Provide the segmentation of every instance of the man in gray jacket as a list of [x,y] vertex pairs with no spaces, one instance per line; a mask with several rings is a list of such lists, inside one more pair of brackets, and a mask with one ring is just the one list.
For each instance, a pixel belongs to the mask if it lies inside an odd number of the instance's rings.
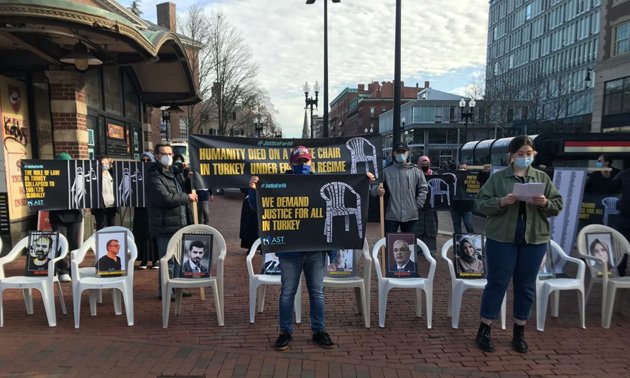
[[393,164],[385,168],[383,172],[383,182],[372,189],[372,196],[378,195],[385,196],[386,207],[385,216],[385,232],[398,232],[399,227],[401,232],[414,232],[415,225],[418,218],[418,209],[423,206],[428,192],[428,188],[426,180],[423,174],[414,163],[409,163],[409,148],[407,144],[403,142],[398,142],[393,149]]

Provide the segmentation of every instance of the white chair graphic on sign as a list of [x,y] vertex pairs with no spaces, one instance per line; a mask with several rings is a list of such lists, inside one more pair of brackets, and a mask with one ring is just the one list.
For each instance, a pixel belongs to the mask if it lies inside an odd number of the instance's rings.
[[[332,243],[333,225],[333,218],[336,216],[345,216],[345,231],[349,232],[349,219],[350,215],[354,216],[356,220],[359,238],[363,238],[361,212],[361,199],[358,193],[348,184],[341,182],[332,182],[323,186],[320,190],[320,194],[326,202],[326,216],[324,230],[324,234],[328,243]],[[356,207],[345,207],[345,199],[346,189],[356,197]]]
[[[448,206],[450,206],[450,190],[449,186],[447,182],[439,178],[433,178],[428,181],[428,185],[430,189],[430,205],[433,209],[435,206],[435,197],[439,196],[442,203],[444,203],[444,195],[446,195],[446,201]],[[446,189],[441,189],[444,187]]]
[[619,214],[619,212],[616,207],[616,206],[618,199],[617,197],[606,197],[602,199],[602,204],[604,207],[604,211],[602,223],[605,225],[608,225],[608,219],[609,215],[614,215]]
[[[376,149],[374,145],[366,139],[361,137],[354,137],[356,138],[349,139],[346,143],[347,148],[350,150],[351,156],[351,174],[357,174],[357,163],[365,162],[365,173],[369,173],[369,162],[372,162],[374,169],[374,175],[378,178],[378,169],[377,162]],[[365,150],[366,143],[371,149],[371,153],[367,154]]]

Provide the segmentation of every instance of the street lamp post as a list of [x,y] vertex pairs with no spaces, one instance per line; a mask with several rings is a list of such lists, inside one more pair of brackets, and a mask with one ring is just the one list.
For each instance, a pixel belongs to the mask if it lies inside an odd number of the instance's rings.
[[263,135],[264,125],[262,121],[262,118],[258,116],[257,115],[254,119],[254,123],[255,129],[257,136],[257,138],[261,138]]
[[[328,23],[327,18],[327,8],[328,0],[324,0],[324,98],[323,131],[323,137],[328,137],[328,118],[329,116],[328,111],[328,69],[328,38],[327,27]],[[306,4],[314,4],[316,0],[306,0]],[[332,0],[333,3],[340,3],[342,0]]]
[[470,120],[472,123],[473,114],[473,110],[476,104],[475,100],[471,99],[468,103],[468,111],[466,112],[465,110],[466,106],[466,102],[464,98],[462,98],[459,103],[461,114],[461,119],[465,121],[464,142],[462,145],[466,143],[468,141],[467,134],[468,124]]
[[310,108],[310,122],[311,126],[310,135],[311,139],[314,138],[314,132],[313,125],[314,127],[313,118],[313,106],[318,107],[318,98],[319,86],[317,80],[314,86],[315,98],[311,97],[309,99],[309,92],[310,88],[309,87],[308,82],[306,82],[303,88],[305,95],[305,103],[307,108],[311,107]]
[[401,140],[401,135],[397,133],[400,119],[401,97],[401,0],[396,0],[395,19],[395,49],[394,56],[395,54],[394,81],[394,92],[392,136],[392,144],[394,145]]

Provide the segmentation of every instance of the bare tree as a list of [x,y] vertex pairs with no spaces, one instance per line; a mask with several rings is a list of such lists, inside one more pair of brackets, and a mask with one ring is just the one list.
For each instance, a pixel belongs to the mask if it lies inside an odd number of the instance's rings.
[[191,133],[200,133],[203,124],[217,124],[219,135],[234,135],[236,130],[243,131],[252,127],[256,116],[265,115],[267,120],[272,120],[273,109],[267,95],[258,86],[255,80],[258,72],[258,66],[254,60],[251,50],[234,26],[227,21],[227,16],[221,11],[212,11],[208,14],[198,5],[192,5],[184,18],[180,23],[180,32],[200,44],[201,48],[191,56],[194,67],[193,71],[198,77],[199,92],[202,102],[188,108],[187,121]]

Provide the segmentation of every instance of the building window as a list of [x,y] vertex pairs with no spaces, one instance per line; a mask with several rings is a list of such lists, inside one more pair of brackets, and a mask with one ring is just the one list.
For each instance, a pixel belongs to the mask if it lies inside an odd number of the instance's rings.
[[188,128],[187,123],[185,117],[180,117],[179,122],[179,132],[180,138],[188,138]]
[[616,26],[614,30],[614,56],[624,54],[630,52],[630,22],[626,22],[626,23]]
[[630,76],[627,77],[611,81],[605,83],[604,106],[604,115],[609,115],[625,113],[630,113]]
[[375,118],[375,109],[374,107],[370,107],[370,118]]

